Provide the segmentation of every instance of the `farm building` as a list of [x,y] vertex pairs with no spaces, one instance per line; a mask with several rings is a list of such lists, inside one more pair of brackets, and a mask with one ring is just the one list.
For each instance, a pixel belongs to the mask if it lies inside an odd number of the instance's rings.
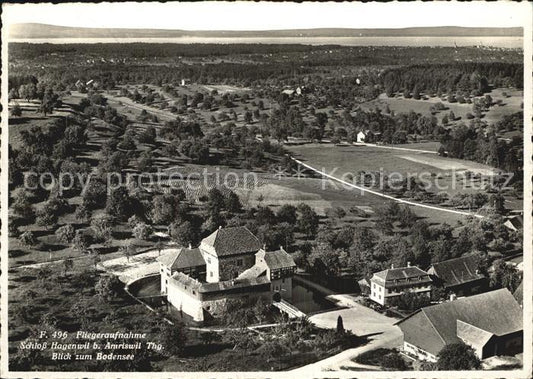
[[476,255],[470,255],[435,263],[428,269],[428,273],[431,275],[435,285],[442,286],[448,291],[452,292],[458,296],[470,295],[482,292],[486,290],[488,286],[488,280],[478,269],[480,256]]
[[198,248],[183,248],[169,249],[159,258],[161,277],[161,292],[175,308],[190,316],[196,321],[203,321],[210,317],[216,317],[223,310],[227,300],[238,298],[256,299],[260,298],[267,302],[278,301],[282,299],[292,300],[292,277],[296,269],[296,265],[290,254],[281,248],[276,251],[266,251],[262,249],[259,240],[245,227],[232,227],[230,228],[221,228],[202,240]]
[[523,306],[523,296],[524,298],[523,291],[523,281],[522,281],[514,292],[513,295],[518,303],[521,305],[519,306]]
[[505,226],[509,229],[515,231],[522,230],[523,228],[523,216],[521,215],[510,216],[504,223],[504,227]]
[[523,347],[523,337],[522,310],[512,294],[506,289],[500,289],[494,291],[422,308],[397,323],[403,334],[403,352],[420,360],[435,361],[441,349],[448,344],[463,342],[469,345],[474,349],[477,356],[481,359],[496,355],[512,355],[520,353]]
[[356,138],[358,143],[364,143],[367,136],[367,134],[363,131],[359,131],[357,134]]
[[294,95],[295,94],[295,90],[291,89],[286,89],[281,92],[281,93],[289,96],[290,97]]
[[392,299],[401,295],[407,292],[413,292],[419,294],[425,294],[430,297],[432,285],[432,281],[428,273],[415,266],[411,266],[409,262],[407,267],[394,268],[394,266],[389,269],[374,273],[370,280],[371,285],[369,298],[377,303],[381,305],[388,305]]
[[182,79],[181,80],[181,86],[191,85],[189,84],[191,84],[191,80],[189,79],[184,78]]

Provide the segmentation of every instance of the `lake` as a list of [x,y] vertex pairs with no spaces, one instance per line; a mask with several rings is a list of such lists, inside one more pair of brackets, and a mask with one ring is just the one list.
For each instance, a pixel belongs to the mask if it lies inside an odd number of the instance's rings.
[[313,37],[309,38],[301,37],[275,37],[271,38],[249,37],[185,37],[155,38],[36,38],[8,39],[11,42],[66,44],[81,43],[87,44],[92,43],[160,43],[193,44],[201,43],[208,44],[296,44],[319,45],[366,46],[413,46],[417,47],[424,46],[437,46],[441,47],[452,46],[476,46],[480,45],[503,48],[523,48],[523,37],[400,37]]

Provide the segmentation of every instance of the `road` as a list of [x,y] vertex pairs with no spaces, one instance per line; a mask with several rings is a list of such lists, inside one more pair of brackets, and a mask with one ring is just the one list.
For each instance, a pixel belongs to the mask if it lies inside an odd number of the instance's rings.
[[140,110],[145,110],[149,113],[153,114],[157,116],[161,119],[165,121],[169,121],[176,120],[177,115],[174,114],[168,111],[158,109],[147,105],[136,103],[127,97],[111,95],[112,94],[106,94],[106,96],[115,101],[120,101],[123,105]]
[[412,206],[435,210],[445,212],[467,216],[473,216],[479,218],[483,218],[483,216],[478,214],[435,206],[424,204],[402,199],[399,199],[389,195],[384,194],[366,187],[356,185],[343,180],[319,170],[295,158],[290,156],[291,159],[300,165],[307,168],[324,177],[331,179],[340,183],[346,186],[357,189],[363,192],[369,193],[377,196]]

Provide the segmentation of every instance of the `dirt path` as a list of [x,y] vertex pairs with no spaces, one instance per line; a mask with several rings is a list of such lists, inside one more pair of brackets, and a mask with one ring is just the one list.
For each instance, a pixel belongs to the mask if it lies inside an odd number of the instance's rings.
[[390,146],[380,145],[369,143],[354,143],[354,145],[361,146],[368,146],[376,148],[388,149],[413,152],[428,154],[437,154],[437,152],[435,151],[424,150],[407,148],[398,147]]
[[479,218],[483,218],[483,216],[481,215],[469,212],[450,209],[415,202],[407,200],[399,199],[389,195],[384,194],[374,190],[369,189],[366,187],[356,185],[335,177],[322,171],[320,171],[313,167],[293,157],[289,157],[294,161],[299,164],[315,172],[320,175],[328,178],[338,182],[346,186],[357,189],[364,192],[401,203],[418,207],[440,211],[445,212],[467,216],[473,216]]

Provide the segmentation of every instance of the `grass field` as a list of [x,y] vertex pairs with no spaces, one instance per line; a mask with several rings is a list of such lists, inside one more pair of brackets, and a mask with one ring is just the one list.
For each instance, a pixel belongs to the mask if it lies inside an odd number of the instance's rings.
[[[428,188],[433,192],[445,192],[451,196],[457,193],[476,193],[481,180],[488,178],[483,176],[470,180],[464,180],[465,171],[485,173],[492,171],[491,167],[468,161],[440,157],[432,154],[407,153],[402,151],[383,149],[366,146],[347,146],[339,147],[329,144],[309,144],[298,146],[291,146],[287,148],[299,159],[314,167],[339,178],[348,173],[355,175],[361,171],[381,171],[386,174],[397,172],[403,175],[420,175],[424,173],[431,179],[432,187]],[[350,207],[356,205],[370,206],[374,210],[384,204],[384,200],[377,196],[366,193],[362,194],[359,190],[345,188],[337,183],[327,184],[324,189],[323,184],[332,182],[316,179],[298,180],[295,184],[288,180],[282,184],[310,192],[321,193],[323,199],[331,202],[333,206]],[[427,218],[431,222],[444,222],[453,223],[465,217],[436,210],[420,208],[412,208],[418,216]],[[511,209],[521,209],[521,202],[514,199],[508,199],[506,206]]]
[[[472,104],[449,103],[437,97],[431,97],[426,100],[405,99],[401,96],[390,98],[382,93],[377,99],[361,104],[362,109],[372,110],[377,107],[383,110],[388,106],[393,111],[397,113],[406,113],[412,111],[429,116],[431,116],[430,107],[436,103],[441,102],[449,109],[440,112],[435,115],[440,123],[444,115],[448,115],[451,110],[458,119],[454,122],[450,122],[450,125],[462,122],[469,123],[465,116],[468,112],[472,113]],[[497,105],[491,106],[488,112],[484,115],[483,120],[490,124],[497,122],[505,115],[512,114],[521,111],[521,105],[523,101],[523,91],[506,88],[498,88],[492,90],[489,94],[495,102],[502,99],[502,106]],[[503,96],[503,92],[507,93],[508,97]]]

